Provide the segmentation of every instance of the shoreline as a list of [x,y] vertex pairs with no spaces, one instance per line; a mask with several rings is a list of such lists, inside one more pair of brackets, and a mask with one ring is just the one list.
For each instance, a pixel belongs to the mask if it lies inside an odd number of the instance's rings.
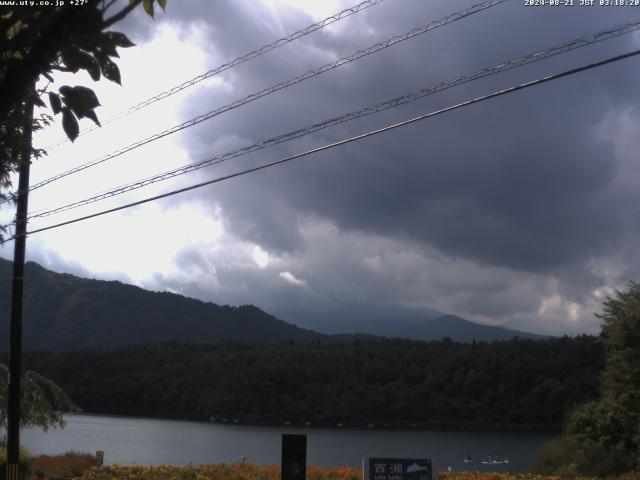
[[534,428],[528,428],[524,426],[512,425],[509,429],[503,426],[487,427],[461,427],[453,425],[423,424],[394,425],[384,424],[344,424],[340,425],[331,423],[307,422],[302,423],[292,422],[269,422],[265,421],[259,422],[244,421],[240,419],[214,420],[205,420],[134,415],[87,412],[83,411],[66,414],[64,416],[93,416],[97,417],[130,419],[195,423],[200,424],[209,424],[221,426],[242,427],[262,427],[271,428],[294,429],[361,431],[383,431],[414,432],[419,431],[472,433],[528,435],[561,435],[561,430]]

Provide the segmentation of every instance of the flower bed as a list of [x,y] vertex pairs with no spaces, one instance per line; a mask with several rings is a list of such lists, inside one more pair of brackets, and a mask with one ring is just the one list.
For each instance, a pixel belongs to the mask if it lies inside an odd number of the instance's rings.
[[[530,474],[493,473],[475,472],[452,472],[450,473],[441,471],[437,473],[440,480],[566,480],[559,476],[554,476]],[[640,480],[640,472],[630,472],[615,479],[617,480]],[[570,477],[574,480],[597,480],[589,477]]]
[[[69,453],[58,456],[42,456],[34,458],[31,464],[32,480],[59,480],[63,479],[92,480],[280,480],[280,466],[258,466],[250,464],[218,464],[194,466],[173,466],[169,465],[151,466],[123,466],[117,465],[97,467],[94,456],[82,454]],[[557,476],[525,474],[474,472],[448,472],[438,471],[438,480],[567,480]],[[307,468],[306,480],[361,480],[362,472],[360,468],[342,467],[323,468],[311,466]],[[640,480],[640,472],[630,472],[614,480]],[[597,480],[585,477],[575,477],[571,480]]]
[[[257,466],[250,464],[214,464],[216,465],[186,466],[180,467],[176,466],[164,465],[154,467],[150,466],[136,466],[126,467],[117,465],[102,467],[96,467],[86,471],[79,479],[84,480],[280,480],[280,467],[274,466]],[[347,467],[322,468],[318,467],[307,467],[307,480],[361,480],[362,474],[360,469]]]

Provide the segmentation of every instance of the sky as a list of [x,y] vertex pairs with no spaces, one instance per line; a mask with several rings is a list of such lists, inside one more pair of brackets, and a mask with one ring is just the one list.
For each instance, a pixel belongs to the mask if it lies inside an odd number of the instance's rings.
[[[372,318],[394,321],[427,318],[441,312],[488,324],[547,334],[598,333],[602,300],[640,277],[640,212],[639,59],[634,58],[471,106],[254,173],[83,222],[29,236],[26,257],[50,269],[98,279],[114,279],[156,291],[169,291],[220,304],[253,304],[289,322],[329,332],[348,331]],[[415,37],[269,95],[32,192],[29,212],[52,208],[158,173],[201,160],[639,18],[640,7],[560,6],[526,6],[524,0],[510,1]],[[166,13],[158,12],[153,20],[139,10],[112,29],[123,31],[138,45],[120,51],[121,86],[103,80],[94,84],[86,74],[59,74],[50,88],[81,84],[93,87],[102,103],[96,114],[104,120],[141,101],[352,5],[356,1],[270,0],[169,0]],[[209,79],[49,151],[49,156],[32,164],[31,184],[105,155],[175,125],[374,44],[473,5],[474,0],[387,0]],[[460,86],[393,109],[350,122],[88,206],[30,222],[35,229],[296,154],[524,82],[640,48],[640,34],[634,33]],[[54,125],[36,136],[34,144],[43,148],[63,138],[59,117]],[[15,213],[5,206],[0,212],[2,221],[10,221]],[[0,248],[1,257],[12,258],[12,243]],[[84,119],[80,129],[91,129],[91,121]]]

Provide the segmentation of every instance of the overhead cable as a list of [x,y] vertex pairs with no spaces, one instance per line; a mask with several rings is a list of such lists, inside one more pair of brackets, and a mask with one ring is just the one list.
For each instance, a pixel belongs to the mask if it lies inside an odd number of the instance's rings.
[[[250,52],[232,60],[180,84],[138,103],[102,122],[102,126],[109,124],[190,87],[232,68],[262,55],[268,52],[323,28],[336,22],[380,3],[385,0],[366,0],[354,6],[345,9],[333,15]],[[45,147],[45,151],[70,141],[66,138]],[[80,133],[79,136],[96,130],[99,126],[94,126]]]
[[32,191],[43,187],[55,181],[105,162],[144,145],[205,121],[226,112],[280,90],[321,74],[381,50],[429,31],[475,14],[502,3],[508,0],[488,0],[447,16],[423,26],[415,28],[401,35],[397,35],[353,54],[282,82],[199,116],[122,148],[98,159],[78,166],[32,185],[28,191]]
[[[340,146],[430,118],[455,110],[549,82],[562,78],[629,58],[640,54],[640,48],[633,51],[559,73],[497,91],[490,94],[469,100],[406,120],[336,142],[299,153],[294,155],[222,176],[206,181],[123,205],[55,224],[28,231],[25,235],[34,234],[87,220],[182,193],[258,171]],[[18,237],[14,235],[0,243],[5,243]]]
[[42,218],[83,206],[135,190],[149,185],[185,174],[269,147],[305,136],[330,127],[406,104],[447,89],[469,82],[534,63],[579,48],[626,34],[640,29],[640,20],[636,20],[552,47],[512,59],[502,63],[434,85],[327,120],[246,146],[194,163],[148,177],[65,205],[31,214],[28,219]]

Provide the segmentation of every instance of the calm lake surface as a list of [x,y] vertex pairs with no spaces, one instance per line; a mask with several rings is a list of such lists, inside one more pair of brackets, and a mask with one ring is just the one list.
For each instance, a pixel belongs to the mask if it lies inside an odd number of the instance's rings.
[[[29,429],[22,432],[22,443],[32,453],[61,453],[69,451],[92,452],[105,451],[105,464],[175,464],[236,463],[243,455],[251,464],[280,464],[282,433],[302,433],[307,435],[308,465],[361,467],[361,459],[366,456],[431,458],[435,469],[474,470],[520,472],[527,468],[540,446],[554,436],[547,434],[510,434],[422,431],[355,430],[320,428],[261,427],[149,419],[86,415],[72,415],[67,417],[67,426],[61,430],[51,430],[45,433],[39,430]],[[489,456],[509,458],[509,465],[488,465],[480,463]],[[466,465],[463,459],[472,456],[472,463]]]

